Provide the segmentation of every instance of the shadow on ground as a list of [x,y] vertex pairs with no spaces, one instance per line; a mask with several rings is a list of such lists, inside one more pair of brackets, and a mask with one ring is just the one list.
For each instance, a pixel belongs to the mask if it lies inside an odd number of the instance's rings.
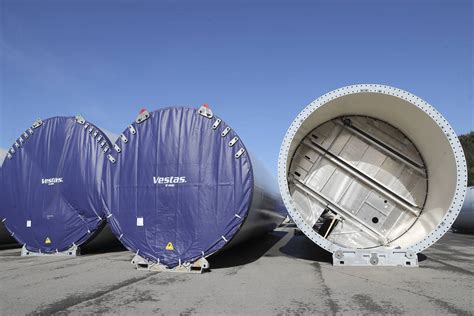
[[[110,244],[87,246],[81,247],[81,255],[86,255],[99,254],[124,251],[127,249],[124,247],[119,243],[112,243],[114,244]],[[14,253],[19,255],[20,255],[21,250],[21,246],[17,244],[8,244],[6,245],[0,245],[0,251],[3,250],[7,250],[18,249],[18,253]]]
[[119,243],[113,243],[115,244],[108,245],[88,246],[81,247],[81,255],[87,255],[100,254],[118,252],[125,251],[127,250],[124,246]]
[[427,256],[421,253],[419,253],[417,254],[418,260],[419,262],[423,262],[424,261],[427,259]]
[[282,247],[279,250],[282,254],[300,259],[309,260],[317,262],[325,262],[332,263],[332,254],[320,247],[303,234],[298,230],[292,230],[293,237]]
[[217,269],[226,268],[244,265],[255,261],[264,255],[288,233],[284,231],[274,231],[248,241],[218,253],[210,257],[209,261],[212,269]]
[[127,249],[120,243],[120,242],[113,233],[109,225],[104,226],[99,232],[87,242],[81,246],[81,254],[85,255],[92,254],[106,253],[123,251]]
[[5,245],[0,245],[0,250],[6,250],[11,249],[20,248],[22,247],[18,244],[3,244]]
[[232,267],[243,265],[256,261],[262,256],[269,257],[287,256],[317,262],[332,262],[332,255],[314,243],[308,238],[290,225],[286,225],[277,230],[239,245],[226,250],[209,258],[210,264],[212,269],[216,269]]

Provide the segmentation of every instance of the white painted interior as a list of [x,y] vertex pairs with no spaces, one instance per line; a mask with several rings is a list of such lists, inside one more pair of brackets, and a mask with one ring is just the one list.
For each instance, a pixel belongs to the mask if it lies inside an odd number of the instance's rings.
[[466,189],[467,176],[465,159],[457,137],[447,121],[434,109],[424,101],[409,93],[399,89],[378,85],[356,85],[335,90],[316,100],[300,113],[288,130],[281,148],[279,163],[279,183],[285,204],[297,224],[301,224],[301,229],[313,240],[328,250],[332,251],[338,248],[315,233],[298,220],[298,210],[295,209],[288,191],[287,175],[290,161],[298,145],[309,132],[321,124],[339,116],[348,115],[361,115],[368,116],[382,120],[396,127],[410,139],[418,149],[426,165],[428,176],[428,194],[425,206],[419,218],[411,228],[397,240],[397,245],[418,252],[432,244],[446,232],[455,219],[461,207]]

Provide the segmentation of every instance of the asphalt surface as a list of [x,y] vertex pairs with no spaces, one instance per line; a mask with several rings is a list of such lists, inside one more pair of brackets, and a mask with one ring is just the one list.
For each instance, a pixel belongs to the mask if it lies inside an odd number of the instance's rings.
[[120,248],[106,252],[89,253],[76,258],[19,257],[19,249],[0,250],[0,315],[39,314],[88,314],[95,313],[128,315],[169,314],[230,314],[251,315],[348,314],[405,314],[436,315],[441,314],[474,315],[474,235],[447,233],[439,242],[419,255],[420,268],[386,267],[332,267],[330,254],[319,248],[303,235],[295,233],[295,229],[290,226],[280,228],[272,233],[209,259],[212,268],[210,272],[202,274],[155,273],[135,270],[130,263],[132,254]]

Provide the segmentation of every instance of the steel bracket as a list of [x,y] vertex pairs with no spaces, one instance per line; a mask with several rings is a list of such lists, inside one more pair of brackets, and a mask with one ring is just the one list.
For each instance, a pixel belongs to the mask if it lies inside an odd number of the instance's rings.
[[77,115],[76,115],[75,119],[76,123],[83,125],[87,122],[85,121],[84,117],[79,114]]
[[404,249],[397,249],[376,248],[372,249],[338,249],[333,254],[333,266],[395,266],[414,267],[418,267],[418,257],[413,251]]
[[173,268],[168,267],[159,263],[150,262],[150,261],[138,255],[135,255],[131,262],[132,266],[133,264],[137,270],[159,272],[185,273],[201,274],[210,268],[209,262],[205,258],[201,258],[196,261],[192,263],[187,262],[179,265]]
[[210,119],[213,118],[213,113],[211,109],[209,108],[207,104],[206,104],[202,106],[198,109],[199,116],[200,115]]
[[32,128],[35,129],[39,127],[43,124],[43,121],[39,118],[33,123]]
[[74,245],[72,246],[68,249],[60,252],[58,251],[54,253],[44,253],[31,251],[26,248],[26,244],[25,246],[24,244],[21,250],[21,256],[25,257],[26,256],[67,256],[74,257],[80,255],[80,249],[78,246]]
[[135,121],[138,125],[139,124],[148,119],[149,117],[150,119],[150,114],[147,110],[143,109],[139,114],[136,119]]

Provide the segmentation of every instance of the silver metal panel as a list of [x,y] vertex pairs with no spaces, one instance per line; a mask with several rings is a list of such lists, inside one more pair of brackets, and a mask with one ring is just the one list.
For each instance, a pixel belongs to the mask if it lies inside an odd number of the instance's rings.
[[[410,155],[410,159],[419,162],[424,160],[413,155],[414,145],[408,142],[406,137],[387,123],[378,120],[355,116],[348,116],[341,118],[337,118],[314,129],[302,142],[297,150],[290,166],[290,173],[311,190],[336,204],[354,215],[365,227],[346,225],[349,231],[344,231],[341,223],[332,229],[338,238],[331,238],[333,231],[323,234],[341,247],[349,247],[355,244],[366,247],[387,246],[399,235],[393,235],[394,231],[403,233],[415,222],[421,210],[405,208],[405,200],[421,208],[426,197],[426,175],[413,170],[413,166],[392,158],[388,148],[383,150],[376,144],[387,142],[387,147],[394,148],[399,151],[397,155]],[[294,186],[291,192],[293,200],[303,215],[304,220],[311,226],[323,215],[324,205],[309,194],[301,187]],[[364,129],[365,138],[359,137],[357,132],[343,126],[349,121],[358,123],[360,129]],[[373,237],[374,231],[382,237],[374,241]],[[345,164],[353,166],[354,170],[344,168]],[[337,210],[331,210],[345,219],[345,214],[338,214]],[[412,191],[418,184],[419,190]],[[371,176],[375,182],[370,184]],[[369,124],[368,128],[361,123]],[[323,148],[318,150],[318,145]]]
[[371,248],[376,247],[379,243],[379,239],[371,235],[367,234],[362,230],[358,228],[349,222],[346,221],[342,222],[338,222],[337,224],[331,233],[326,239],[336,244],[346,243],[346,248],[358,249],[359,248]]
[[351,122],[354,127],[372,136],[385,145],[392,148],[406,156],[420,165],[424,164],[419,154],[417,149],[411,141],[402,133],[397,129],[391,126],[387,126],[382,122],[369,117],[357,117],[351,119]]

